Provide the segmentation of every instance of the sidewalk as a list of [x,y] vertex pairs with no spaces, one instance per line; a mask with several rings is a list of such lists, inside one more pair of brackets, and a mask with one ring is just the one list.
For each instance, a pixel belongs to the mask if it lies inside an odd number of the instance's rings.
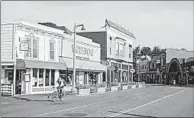
[[[29,95],[23,95],[9,96],[18,100],[33,101],[49,101],[52,99],[47,97],[51,94],[31,94]],[[72,97],[77,95],[77,94],[69,92],[67,92],[65,97]]]

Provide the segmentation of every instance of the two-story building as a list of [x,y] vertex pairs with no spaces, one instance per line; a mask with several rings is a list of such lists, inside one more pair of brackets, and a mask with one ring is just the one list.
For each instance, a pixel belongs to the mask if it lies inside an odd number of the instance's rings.
[[[137,73],[139,77],[139,81],[141,81],[150,82],[149,73],[149,60],[145,58],[142,58],[139,63],[139,65],[138,63],[136,69],[137,67]],[[136,79],[135,81],[137,81]]]
[[[54,28],[38,24],[34,24],[24,21],[19,21],[13,23],[1,24],[1,62],[1,84],[9,84],[13,86],[13,94],[29,94],[46,93],[51,92],[56,84],[57,79],[61,74],[64,78],[64,73],[66,73],[65,77],[67,82],[71,85],[72,83],[72,78],[71,76],[73,64],[73,49],[72,45],[73,43],[73,39],[72,35],[67,32]],[[89,83],[90,74],[91,72],[96,73],[95,75],[99,84],[102,79],[102,72],[106,72],[106,67],[100,64],[100,45],[85,37],[77,36],[76,55],[76,77],[77,77],[76,81],[82,84],[85,83]]]
[[99,43],[101,46],[101,59],[102,61],[106,61],[108,63],[106,63],[108,67],[112,66],[117,68],[114,70],[108,70],[107,72],[107,76],[108,82],[121,82],[126,81],[124,82],[131,81],[133,77],[129,70],[133,68],[133,41],[135,38],[133,34],[127,30],[113,22],[106,19],[105,22],[105,30],[99,31],[92,31],[80,32],[76,34],[89,38],[90,38],[95,42]]

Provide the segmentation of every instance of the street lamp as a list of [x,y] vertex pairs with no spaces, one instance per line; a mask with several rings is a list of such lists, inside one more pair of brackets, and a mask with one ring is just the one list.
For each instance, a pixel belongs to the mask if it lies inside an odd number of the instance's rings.
[[74,25],[73,31],[74,30],[73,34],[74,32],[74,41],[73,48],[74,46],[73,50],[74,48],[73,53],[73,87],[72,91],[75,91],[75,84],[76,86],[75,81],[76,77],[75,79],[76,73],[75,63],[76,59],[75,55],[76,45],[76,28],[81,27],[82,27],[81,30],[85,30],[84,25],[82,24],[76,25],[76,22]]

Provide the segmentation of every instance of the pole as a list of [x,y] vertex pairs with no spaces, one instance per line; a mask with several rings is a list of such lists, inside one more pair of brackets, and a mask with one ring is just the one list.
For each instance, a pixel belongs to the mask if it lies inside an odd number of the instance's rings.
[[75,55],[76,43],[76,22],[74,25],[74,42],[73,47],[74,45],[73,52],[73,90],[75,90],[75,81],[76,77],[75,79],[76,75],[75,62],[76,61],[75,57],[76,59]]

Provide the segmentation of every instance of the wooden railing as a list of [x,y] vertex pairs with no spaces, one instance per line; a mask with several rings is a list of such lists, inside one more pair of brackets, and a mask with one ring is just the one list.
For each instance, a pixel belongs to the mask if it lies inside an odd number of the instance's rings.
[[1,84],[1,95],[7,95],[10,96],[8,95],[12,96],[13,94],[13,84]]

